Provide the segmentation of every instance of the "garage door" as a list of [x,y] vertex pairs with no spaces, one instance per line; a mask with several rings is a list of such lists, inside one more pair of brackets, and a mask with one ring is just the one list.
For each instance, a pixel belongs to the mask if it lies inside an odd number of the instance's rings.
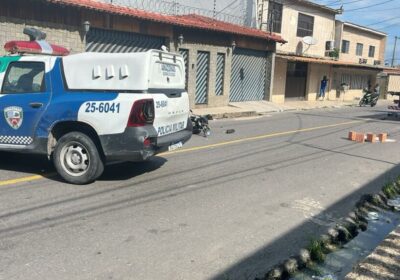
[[136,33],[108,30],[101,29],[95,28],[91,28],[86,37],[86,51],[91,52],[121,53],[135,52],[146,51],[152,49],[161,49],[161,46],[165,44],[165,39],[161,37],[150,36]]
[[266,69],[267,61],[266,59],[267,53],[262,51],[256,51],[254,50],[235,48],[232,59],[231,85],[230,94],[230,102],[254,101],[265,100]]

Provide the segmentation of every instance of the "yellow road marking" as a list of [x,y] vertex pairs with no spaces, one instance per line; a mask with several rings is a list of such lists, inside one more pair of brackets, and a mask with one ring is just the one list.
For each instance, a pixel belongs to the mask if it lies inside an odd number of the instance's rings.
[[[290,131],[273,133],[256,136],[252,137],[244,138],[207,145],[183,149],[178,150],[159,154],[160,155],[168,155],[188,152],[201,150],[218,147],[229,145],[236,144],[244,142],[257,140],[293,134],[301,132],[307,132],[322,129],[336,127],[365,122],[366,121],[351,121],[329,125],[314,127],[295,130]],[[47,175],[36,175],[8,180],[0,181],[0,186],[5,186],[20,183],[39,180],[53,175],[49,174]]]
[[364,122],[365,121],[351,121],[347,122],[329,125],[302,129],[295,130],[261,135],[253,137],[243,138],[238,139],[204,146],[200,146],[191,148],[186,148],[178,150],[159,154],[160,155],[167,155],[201,150],[206,149],[223,146],[240,143],[244,142],[257,140],[275,137],[279,136],[283,136],[297,133],[302,132],[307,132],[322,129],[335,127],[353,124]]
[[32,176],[24,177],[20,178],[7,180],[1,181],[0,182],[0,186],[3,186],[15,184],[23,182],[27,182],[36,180],[40,180],[40,179],[44,178],[44,176],[38,175],[34,175]]

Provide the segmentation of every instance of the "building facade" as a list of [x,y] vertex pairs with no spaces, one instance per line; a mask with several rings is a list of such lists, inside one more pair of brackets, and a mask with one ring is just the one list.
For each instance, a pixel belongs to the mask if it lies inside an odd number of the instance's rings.
[[[52,43],[62,45],[75,53],[86,51],[97,52],[130,52],[145,51],[149,49],[160,49],[164,44],[171,52],[181,53],[185,59],[187,71],[187,87],[192,107],[209,107],[224,106],[231,102],[269,99],[271,88],[272,63],[276,42],[285,42],[281,37],[256,29],[228,23],[197,15],[189,15],[171,16],[89,0],[84,2],[71,0],[41,0],[33,2],[18,0],[5,0],[0,2],[0,43],[4,45],[9,40],[28,40],[22,31],[25,26],[37,27],[47,33],[47,40]],[[0,54],[4,54],[4,50],[0,50]]]
[[[277,45],[276,63],[271,101],[281,103],[292,100],[302,100],[313,101],[319,99],[321,81],[325,76],[328,80],[325,96],[326,100],[353,100],[359,98],[362,94],[362,89],[377,82],[375,77],[383,68],[379,63],[383,58],[386,40],[385,34],[378,32],[373,32],[367,29],[353,24],[336,21],[336,17],[341,11],[337,10],[305,0],[263,0],[258,3],[261,26],[263,30],[280,34],[289,42],[284,45]],[[347,53],[341,53],[342,41],[351,41],[350,46],[360,49],[360,43],[369,49],[356,55],[355,49],[352,57],[353,48]],[[365,60],[363,55],[372,56]],[[359,28],[354,31],[355,27]]]

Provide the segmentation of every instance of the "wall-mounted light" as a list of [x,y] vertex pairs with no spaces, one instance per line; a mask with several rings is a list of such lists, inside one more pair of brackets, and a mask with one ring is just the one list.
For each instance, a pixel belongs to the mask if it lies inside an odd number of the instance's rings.
[[83,31],[86,35],[89,31],[90,29],[90,27],[91,25],[89,21],[85,21],[85,23],[84,21],[82,25]]
[[184,37],[183,34],[180,34],[178,37],[178,43],[179,45],[183,45],[184,41]]
[[231,44],[232,50],[233,52],[235,50],[236,46],[236,42],[233,40]]

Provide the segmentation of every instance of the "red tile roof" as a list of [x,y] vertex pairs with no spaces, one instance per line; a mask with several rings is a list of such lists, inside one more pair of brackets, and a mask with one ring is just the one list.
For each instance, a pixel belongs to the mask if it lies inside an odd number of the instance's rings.
[[359,64],[352,62],[342,61],[338,60],[321,58],[312,57],[300,56],[287,54],[277,54],[277,57],[280,58],[286,59],[290,61],[305,62],[320,64],[325,64],[350,67],[364,68],[376,70],[380,71],[384,69],[384,66],[379,66],[363,64]]
[[400,75],[400,69],[398,68],[393,68],[387,67],[389,68],[384,69],[384,73],[388,74],[389,75]]
[[221,21],[206,17],[194,14],[177,16],[167,15],[141,10],[123,6],[100,2],[93,0],[45,0],[48,2],[61,5],[71,6],[103,12],[134,17],[140,19],[169,24],[176,26],[220,32],[239,35],[264,39],[282,43],[286,42],[282,37],[276,34],[266,32],[253,28],[246,27]]

